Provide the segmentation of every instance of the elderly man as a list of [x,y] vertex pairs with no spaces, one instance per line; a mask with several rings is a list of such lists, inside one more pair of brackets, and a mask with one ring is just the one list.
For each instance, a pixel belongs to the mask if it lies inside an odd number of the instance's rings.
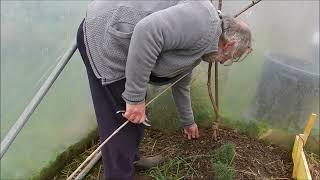
[[[227,16],[220,16],[215,8],[208,0],[198,1],[169,1],[94,1],[90,3],[85,19],[79,27],[77,41],[79,50],[86,66],[99,131],[100,141],[104,141],[114,130],[127,120],[131,122],[125,127],[102,148],[103,165],[106,179],[132,179],[134,174],[134,164],[149,167],[159,162],[159,158],[139,158],[138,153],[138,145],[142,138],[144,127],[142,123],[146,120],[145,109],[145,100],[148,82],[159,85],[171,83],[185,75],[185,77],[172,87],[172,92],[182,126],[188,139],[199,138],[198,126],[194,121],[190,96],[190,83],[192,69],[198,65],[202,59],[206,61],[218,61],[222,64],[228,61],[232,62],[237,61],[243,56],[249,53],[251,49],[251,34],[246,24]],[[125,113],[121,115],[115,112],[125,109]]]

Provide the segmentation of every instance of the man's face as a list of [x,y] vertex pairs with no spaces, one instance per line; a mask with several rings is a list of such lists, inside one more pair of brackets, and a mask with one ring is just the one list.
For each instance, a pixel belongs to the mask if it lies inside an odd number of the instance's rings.
[[219,44],[218,54],[216,55],[215,60],[219,62],[221,64],[223,64],[227,66],[232,64],[233,62],[237,62],[242,60],[242,58],[244,58],[251,52],[251,48],[239,49],[234,45],[237,43],[230,41],[232,42],[223,42]]
[[[224,38],[220,38],[218,46],[218,52],[216,56],[215,55],[215,60],[219,62],[221,64],[223,64],[227,66],[232,64],[234,62],[239,62],[243,60],[252,50],[251,47],[247,47],[245,48],[241,47],[241,48],[237,45],[237,41],[235,39],[233,40],[225,40]],[[245,29],[249,30],[249,26],[245,23],[242,21],[238,21],[239,25],[243,28],[241,29]]]

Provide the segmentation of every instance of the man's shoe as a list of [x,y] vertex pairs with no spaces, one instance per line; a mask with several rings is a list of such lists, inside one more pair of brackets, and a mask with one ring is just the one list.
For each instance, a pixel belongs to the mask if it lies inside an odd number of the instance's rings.
[[134,162],[134,165],[137,170],[145,170],[149,169],[158,165],[164,161],[164,158],[160,155],[155,155],[157,156],[147,157],[142,157],[137,161]]

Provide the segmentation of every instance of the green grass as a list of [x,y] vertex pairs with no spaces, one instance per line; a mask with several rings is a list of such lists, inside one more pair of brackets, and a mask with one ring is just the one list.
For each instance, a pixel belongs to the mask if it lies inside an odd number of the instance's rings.
[[227,143],[216,149],[212,158],[212,166],[214,174],[214,179],[219,180],[230,180],[234,179],[235,174],[235,170],[231,167],[232,162],[235,156],[236,151],[235,150],[235,145],[231,143]]
[[230,165],[234,158],[235,154],[235,145],[231,143],[228,143],[223,145],[216,150],[215,151],[212,160],[215,163],[221,163],[227,165],[227,166]]
[[241,133],[249,136],[250,137],[255,138],[259,136],[261,134],[265,132],[269,129],[270,129],[270,126],[262,121],[250,121],[239,119],[241,120],[232,119],[232,120],[229,118],[225,118],[223,115],[222,120],[222,128],[228,128],[234,129]]
[[[197,173],[188,162],[187,162],[183,159],[179,157],[175,157],[177,158],[170,159],[167,163],[166,161],[163,165],[155,167],[150,169],[147,173],[148,176],[152,177],[157,180],[164,180],[168,179],[173,180],[179,180],[189,176],[192,176]],[[184,172],[187,170],[187,173]]]
[[235,177],[235,170],[231,167],[229,167],[229,166],[222,163],[213,163],[214,175],[214,179],[217,180],[233,180]]
[[[194,169],[192,163],[187,162],[187,158],[175,157],[160,165],[152,168],[145,174],[157,180],[164,180],[168,179],[173,180],[178,180],[190,177],[195,177],[200,178],[199,173]],[[235,145],[231,143],[228,143],[223,145],[219,148],[214,151],[212,151],[212,155],[208,156],[210,158],[211,156],[211,162],[213,173],[214,179],[221,180],[230,180],[234,179],[235,174],[235,170],[231,166],[233,160],[235,156]]]

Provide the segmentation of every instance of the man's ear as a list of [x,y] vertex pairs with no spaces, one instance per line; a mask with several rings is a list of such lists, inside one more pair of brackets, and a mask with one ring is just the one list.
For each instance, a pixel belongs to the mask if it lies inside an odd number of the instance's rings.
[[225,43],[223,47],[224,52],[225,51],[230,49],[234,46],[235,42],[236,41],[229,41]]

